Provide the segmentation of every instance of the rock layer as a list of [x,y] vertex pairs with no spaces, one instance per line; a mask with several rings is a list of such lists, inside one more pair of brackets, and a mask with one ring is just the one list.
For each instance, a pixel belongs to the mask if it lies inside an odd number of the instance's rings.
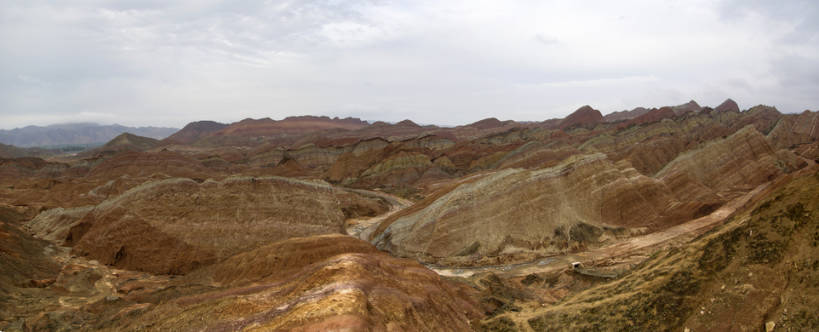
[[746,191],[760,184],[771,180],[780,175],[802,167],[806,164],[788,151],[777,152],[753,126],[748,126],[725,139],[717,140],[700,149],[683,154],[667,165],[655,176],[669,185],[678,199],[688,202],[695,201],[710,201],[715,196],[730,196],[732,191]]
[[230,258],[222,263],[198,271],[180,280],[179,284],[208,283],[219,286],[216,290],[181,297],[153,308],[140,317],[117,322],[122,327],[134,328],[148,324],[160,330],[206,330],[211,331],[252,329],[265,330],[302,330],[307,331],[330,330],[424,330],[461,331],[470,329],[470,321],[480,317],[478,307],[469,297],[470,289],[442,279],[436,274],[414,261],[394,258],[375,249],[371,244],[341,234],[292,239],[264,246]]
[[65,239],[66,243],[74,246],[74,252],[119,267],[157,273],[184,273],[199,266],[209,264],[239,252],[252,249],[264,243],[300,236],[341,232],[344,220],[360,211],[373,215],[385,209],[379,202],[336,189],[326,184],[282,178],[256,178],[244,177],[198,183],[190,179],[176,178],[143,184],[98,205],[71,228]]
[[535,255],[553,254],[597,243],[604,234],[625,233],[625,227],[652,227],[672,222],[675,212],[670,209],[676,204],[669,191],[661,182],[641,175],[633,169],[619,169],[601,154],[571,157],[559,165],[550,168],[535,170],[509,169],[461,184],[434,200],[415,207],[412,213],[387,220],[382,232],[375,240],[378,246],[399,255],[416,257],[425,262],[469,264],[473,259],[485,265],[498,259],[531,258]]
[[816,295],[819,276],[816,257],[819,253],[815,234],[819,231],[819,174],[813,173],[793,181],[783,188],[770,194],[766,200],[749,208],[723,227],[692,242],[682,249],[662,251],[621,278],[581,292],[554,306],[535,309],[520,318],[514,313],[498,319],[513,329],[525,326],[537,331],[616,330],[690,330],[695,331],[760,330],[771,322],[783,330],[817,330],[819,323],[814,313],[819,301]]
[[729,199],[777,177],[803,167],[806,163],[790,152],[774,150],[762,134],[750,125],[730,136],[710,143],[701,148],[680,155],[658,172],[655,178],[644,176],[624,161],[616,165],[602,154],[571,156],[556,166],[534,170],[507,169],[463,182],[447,192],[437,194],[402,214],[386,220],[379,228],[374,241],[380,247],[401,256],[416,257],[424,262],[460,265],[483,265],[526,260],[596,245],[604,238],[628,234],[639,229],[656,230],[708,214]]

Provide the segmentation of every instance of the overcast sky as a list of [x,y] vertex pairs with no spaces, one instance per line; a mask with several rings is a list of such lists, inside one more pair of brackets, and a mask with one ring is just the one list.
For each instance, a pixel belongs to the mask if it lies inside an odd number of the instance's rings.
[[0,128],[84,121],[130,125],[181,126],[195,120],[237,121],[241,119],[309,114],[392,121],[408,118],[420,123],[464,124],[492,116],[505,120],[541,120],[562,116],[587,103],[605,113],[642,106],[651,107],[680,104],[693,99],[704,105],[715,106],[730,96],[744,109],[757,104],[774,105],[785,113],[819,108],[819,6],[817,1],[457,1],[135,1],[25,1],[0,2]]

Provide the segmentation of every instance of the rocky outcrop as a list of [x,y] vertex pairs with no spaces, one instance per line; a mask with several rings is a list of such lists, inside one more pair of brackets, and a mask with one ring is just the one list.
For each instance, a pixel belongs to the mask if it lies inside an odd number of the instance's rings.
[[687,103],[671,107],[671,108],[676,115],[680,115],[688,113],[696,113],[702,110],[702,108],[696,101],[692,100]]
[[728,137],[712,142],[699,149],[682,154],[657,173],[656,177],[666,183],[678,199],[685,202],[707,202],[718,200],[735,192],[747,191],[780,175],[802,167],[805,163],[792,154],[786,151],[779,153],[770,145],[763,135],[752,126],[748,126]]
[[617,130],[594,135],[580,145],[579,149],[587,153],[596,152],[606,153],[612,160],[627,160],[641,173],[652,176],[683,152],[702,147],[704,143],[724,138],[750,125],[763,134],[769,132],[781,117],[780,113],[772,108],[756,107],[746,112],[704,112],[671,118],[670,108],[665,107],[655,111],[659,114],[665,114],[657,118],[665,118],[659,121],[647,121],[638,127],[622,122],[616,125]]
[[442,156],[432,161],[434,165],[442,170],[449,172],[456,170],[456,167],[452,162],[447,156]]
[[328,331],[464,331],[483,316],[480,306],[473,298],[474,291],[465,285],[444,279],[415,261],[391,257],[363,241],[342,234],[296,238],[272,243],[231,257],[225,261],[171,281],[164,290],[141,298],[155,299],[135,308],[122,300],[108,305],[117,309],[101,312],[99,319],[86,321],[84,325],[95,330],[137,330],[147,326],[159,330],[211,330]]
[[40,213],[34,218],[26,223],[25,229],[37,236],[38,238],[61,244],[67,238],[72,227],[76,226],[89,212],[93,210],[94,206],[86,206],[74,208],[56,208],[47,210]]
[[287,150],[284,155],[286,158],[296,160],[302,165],[309,168],[320,168],[325,169],[330,167],[337,159],[337,158],[347,150],[345,147],[322,147],[312,144],[308,144],[295,149]]
[[616,236],[637,228],[659,229],[710,213],[724,202],[761,184],[802,167],[805,163],[788,151],[777,151],[769,145],[763,135],[750,125],[729,137],[717,140],[691,152],[676,155],[686,147],[673,145],[674,139],[668,142],[671,153],[667,158],[671,161],[652,179],[633,169],[628,161],[614,165],[602,154],[570,157],[556,166],[535,170],[505,169],[478,179],[469,180],[442,194],[436,194],[415,206],[406,214],[389,219],[382,225],[375,241],[380,247],[402,256],[415,257],[425,262],[449,264],[490,264],[508,261],[516,261],[596,245],[602,235]]
[[515,313],[503,317],[515,327],[515,321],[536,331],[621,330],[685,330],[698,331],[761,330],[772,321],[779,330],[817,330],[819,323],[813,313],[819,304],[817,281],[819,273],[813,266],[819,251],[815,234],[819,226],[819,175],[814,171],[769,194],[765,200],[748,207],[725,225],[696,239],[678,250],[661,250],[621,278],[582,291],[553,306],[535,309],[535,314],[520,315]]
[[360,156],[366,153],[371,151],[375,151],[383,149],[389,146],[390,142],[381,138],[371,138],[373,139],[362,140],[355,144],[351,152],[355,156]]
[[405,119],[395,124],[395,126],[404,127],[420,127],[419,125],[412,121],[408,119]]
[[473,123],[466,126],[473,127],[479,129],[490,129],[500,127],[504,125],[504,123],[499,120],[498,119],[493,117],[494,118],[487,118]]
[[581,107],[561,121],[559,127],[562,129],[568,129],[577,127],[592,128],[603,121],[603,117],[600,112],[587,105],[582,107]]
[[[0,160],[0,330],[47,330],[78,329],[99,330],[456,330],[506,328],[542,329],[665,330],[690,326],[697,330],[725,330],[738,317],[764,317],[741,327],[759,329],[763,322],[775,322],[777,329],[817,330],[811,319],[813,287],[787,288],[809,282],[815,235],[808,221],[816,208],[816,174],[801,185],[773,193],[777,185],[816,169],[811,160],[819,156],[815,113],[784,115],[772,107],[760,105],[738,113],[730,102],[713,110],[692,104],[621,114],[631,118],[609,122],[588,106],[565,118],[532,123],[488,119],[469,125],[447,128],[405,122],[366,124],[356,120],[304,117],[240,121],[220,137],[209,122],[190,126],[179,142],[157,146],[126,135],[111,144],[135,149],[86,158],[59,156],[56,162],[33,158]],[[733,215],[740,229],[725,237],[708,231]],[[394,257],[352,237],[337,234],[348,230],[407,260]],[[431,263],[440,275],[466,277],[453,284],[416,262]],[[742,213],[765,195],[770,201]],[[489,325],[475,325],[485,312]],[[589,268],[569,269],[574,260]],[[333,187],[317,178],[352,188]]]
[[364,171],[361,175],[363,182],[375,184],[379,183],[386,186],[397,186],[403,183],[411,182],[419,178],[428,167],[433,164],[427,155],[419,153],[410,153],[401,151],[376,164]]
[[144,151],[158,146],[159,142],[158,140],[147,137],[140,136],[127,133],[123,133],[113,139],[107,143],[101,148],[106,149],[113,149],[121,147],[128,149],[133,149],[139,151]]
[[774,147],[778,148],[791,150],[798,155],[803,158],[819,162],[819,113],[815,112],[806,111],[800,114],[785,114],[768,135],[769,140]]
[[616,122],[625,120],[629,120],[640,116],[650,111],[650,109],[642,107],[638,107],[629,111],[627,110],[609,113],[603,117],[603,122]]
[[198,121],[196,122],[192,122],[188,124],[183,128],[169,137],[165,138],[162,142],[166,144],[191,144],[206,136],[210,135],[226,127],[228,125],[212,121]]
[[819,140],[819,112],[814,112],[806,111],[800,114],[790,114],[784,115],[768,135],[772,145],[778,148],[791,148],[803,144],[809,144]]
[[714,109],[715,112],[740,112],[739,106],[736,102],[729,98],[725,100],[725,101],[715,108]]
[[525,260],[540,255],[548,255],[594,245],[603,234],[626,233],[625,228],[655,226],[671,219],[670,209],[675,203],[668,190],[661,182],[641,175],[633,169],[619,169],[601,154],[573,157],[554,167],[537,170],[508,169],[478,179],[467,181],[445,193],[418,204],[409,213],[386,220],[374,241],[378,246],[400,256],[415,257],[425,262],[453,264],[492,264],[508,260]]
[[662,107],[664,108],[654,109],[632,119],[627,122],[625,126],[646,124],[656,122],[669,118],[673,118],[675,115],[674,111],[669,107]]
[[348,118],[344,119],[314,116],[297,116],[295,117],[289,117],[279,121],[273,120],[269,118],[257,119],[245,119],[236,123],[231,124],[215,133],[214,136],[275,136],[285,134],[300,134],[317,131],[332,129],[340,129],[351,130],[360,129],[368,125],[366,122],[353,118]]
[[128,133],[123,133],[113,139],[100,147],[78,153],[81,157],[96,157],[108,155],[113,155],[122,152],[136,152],[145,151],[159,146],[160,141],[152,138],[139,136]]
[[401,142],[402,147],[413,149],[426,149],[434,151],[446,150],[454,146],[456,144],[453,140],[443,137],[432,135],[429,135],[421,137],[404,141]]
[[351,206],[364,205],[376,210],[384,210],[378,202],[358,195],[340,191],[326,184],[282,178],[256,178],[244,177],[199,183],[193,180],[177,178],[143,184],[98,205],[70,229],[65,239],[67,245],[74,245],[73,252],[119,267],[157,273],[185,273],[197,267],[218,261],[236,253],[252,249],[264,243],[293,237],[341,232],[345,218],[345,209]]
[[11,219],[7,212],[0,221],[0,268],[4,271],[0,275],[0,324],[5,321],[14,319],[7,310],[19,307],[25,307],[26,295],[17,293],[19,288],[37,287],[37,280],[53,278],[59,270],[58,266],[49,255],[54,253],[54,248],[46,241],[34,238],[30,235],[20,230]]
[[6,159],[0,158],[0,181],[7,185],[12,184],[15,180],[19,180],[28,177],[60,177],[70,166],[66,164],[57,162],[51,162],[35,157],[22,157],[20,158],[14,158]]
[[126,175],[129,177],[140,178],[146,178],[155,175],[161,175],[174,177],[207,178],[210,172],[199,162],[180,153],[168,151],[162,151],[158,152],[127,152],[119,153],[94,165],[86,176],[101,178],[112,179]]

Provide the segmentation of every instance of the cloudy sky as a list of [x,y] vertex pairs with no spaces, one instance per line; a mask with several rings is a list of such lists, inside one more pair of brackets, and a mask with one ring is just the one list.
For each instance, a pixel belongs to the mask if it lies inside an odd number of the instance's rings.
[[642,106],[652,107],[685,103],[691,99],[712,107],[731,96],[743,109],[758,104],[773,105],[786,113],[819,108],[819,6],[816,1],[474,1],[224,1],[202,0],[178,1],[47,1],[29,0],[0,2],[0,128],[82,121],[136,125],[182,126],[187,122],[205,119],[229,122],[248,117],[280,117],[305,114],[358,117],[368,120],[397,121],[408,117],[419,123],[462,124],[492,116],[502,119],[541,120],[565,115],[586,103],[605,113]]

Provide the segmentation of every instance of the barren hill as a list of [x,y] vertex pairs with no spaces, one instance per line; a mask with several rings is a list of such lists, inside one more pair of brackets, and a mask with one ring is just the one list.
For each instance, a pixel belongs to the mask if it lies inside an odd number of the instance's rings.
[[196,121],[188,124],[180,130],[164,139],[163,142],[169,144],[191,144],[202,138],[218,131],[226,127],[228,125],[212,121]]
[[392,123],[310,116],[273,119],[248,119],[234,123],[194,122],[163,141],[124,133],[91,154],[23,156],[16,151],[0,161],[0,305],[0,331],[57,330],[377,330],[685,330],[816,329],[815,254],[819,148],[818,113],[783,114],[771,106],[757,105],[741,112],[735,102],[728,100],[712,109],[695,103],[653,109],[641,108],[605,117],[588,105],[563,118],[527,123],[490,118],[453,128],[418,124],[410,120]]
[[504,326],[507,330],[530,329],[537,331],[570,331],[586,329],[617,330],[629,329],[656,330],[690,329],[694,331],[741,330],[814,330],[819,328],[819,322],[814,314],[819,300],[815,281],[818,276],[816,266],[817,249],[815,233],[819,230],[817,215],[819,211],[819,174],[815,171],[794,179],[768,195],[766,199],[744,210],[725,225],[679,249],[660,251],[622,277],[587,289],[569,297],[557,305],[502,314],[485,324],[487,328]]
[[278,178],[262,178],[244,177],[198,183],[192,179],[177,178],[145,183],[97,205],[86,214],[70,218],[61,217],[32,224],[33,230],[43,236],[61,228],[62,240],[74,247],[73,252],[117,267],[159,273],[184,273],[202,265],[213,263],[236,253],[252,249],[266,242],[308,235],[338,233],[342,231],[344,219],[361,214],[373,215],[379,213],[384,209],[378,202],[319,183]]

